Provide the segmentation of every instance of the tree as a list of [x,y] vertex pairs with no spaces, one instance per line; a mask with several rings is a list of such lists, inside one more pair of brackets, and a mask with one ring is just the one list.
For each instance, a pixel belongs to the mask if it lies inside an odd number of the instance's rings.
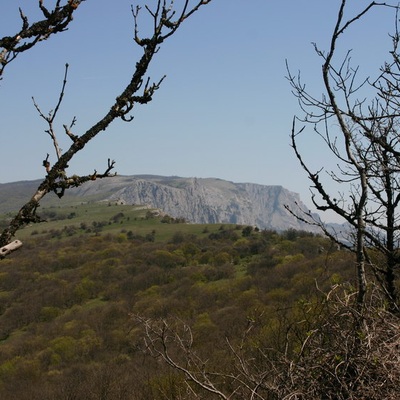
[[[324,93],[320,98],[308,92],[299,75],[293,75],[288,66],[288,78],[304,116],[294,118],[291,132],[292,146],[296,156],[312,183],[312,201],[319,211],[332,211],[344,219],[348,227],[342,232],[332,231],[310,212],[289,210],[302,219],[318,226],[333,240],[355,253],[357,276],[357,289],[348,283],[333,286],[331,290],[314,297],[304,297],[295,304],[285,304],[289,310],[276,333],[276,346],[263,338],[263,329],[273,324],[272,318],[252,317],[242,335],[226,342],[229,362],[218,368],[210,355],[202,356],[194,340],[190,325],[173,320],[136,317],[143,330],[144,345],[147,351],[183,373],[190,388],[201,394],[204,390],[221,399],[334,399],[383,398],[394,399],[398,397],[397,383],[400,377],[398,352],[399,336],[398,278],[400,233],[399,211],[400,193],[400,134],[400,70],[398,45],[400,38],[397,25],[392,40],[391,60],[383,65],[377,77],[358,80],[358,68],[352,68],[350,51],[337,62],[339,42],[352,26],[377,7],[388,7],[394,10],[397,18],[398,6],[372,2],[358,13],[346,20],[345,15],[347,0],[342,0],[328,50],[324,52],[315,44],[316,53],[323,59],[322,72]],[[300,150],[299,139],[309,125],[323,141],[338,165],[337,170],[327,171],[328,182],[323,178],[323,167],[314,171]],[[339,194],[331,195],[329,179],[339,185]],[[304,125],[300,128],[296,128],[299,121]],[[377,280],[370,279],[371,271]]]
[[[165,77],[161,78],[158,82],[151,83],[150,78],[146,77],[147,71],[161,45],[177,31],[185,20],[198,10],[202,6],[208,4],[212,0],[183,0],[181,9],[178,13],[174,8],[174,2],[167,4],[167,0],[158,0],[154,11],[146,6],[146,10],[150,15],[153,21],[153,29],[148,38],[139,38],[138,17],[141,11],[140,7],[132,7],[132,12],[134,23],[134,39],[137,45],[142,48],[143,54],[135,65],[133,72],[125,88],[116,99],[106,114],[89,129],[80,135],[72,132],[76,121],[75,117],[69,126],[64,125],[64,133],[70,138],[72,143],[66,151],[62,152],[58,144],[57,137],[53,124],[62,103],[68,72],[68,63],[65,68],[65,75],[59,98],[53,111],[46,115],[35,102],[35,104],[40,116],[45,120],[48,126],[47,132],[50,136],[53,143],[57,159],[54,164],[50,165],[48,153],[42,163],[48,173],[31,198],[19,211],[0,235],[0,258],[16,247],[7,247],[18,230],[26,224],[40,222],[41,218],[36,212],[42,198],[50,192],[55,192],[60,199],[68,189],[92,180],[111,177],[115,162],[109,159],[105,171],[100,174],[95,169],[93,173],[83,176],[67,175],[68,162],[101,132],[107,129],[117,118],[129,123],[134,118],[130,115],[135,104],[146,104],[151,101],[154,94],[159,88]],[[20,11],[23,26],[20,32],[12,36],[0,39],[0,62],[2,66],[0,70],[0,78],[5,67],[19,54],[30,49],[40,41],[48,39],[52,34],[65,30],[72,20],[73,14],[82,1],[70,0],[64,5],[58,0],[53,10],[49,11],[43,4],[43,0],[39,0],[39,6],[46,19],[30,25],[26,16]]]
[[[314,43],[316,54],[322,58],[322,79],[325,93],[319,98],[307,91],[299,75],[293,75],[288,68],[288,78],[304,116],[294,118],[291,136],[292,146],[296,156],[312,183],[312,202],[319,211],[333,211],[345,221],[348,227],[341,232],[332,232],[320,221],[313,218],[313,223],[321,227],[327,235],[356,254],[358,290],[357,303],[362,306],[367,288],[367,273],[371,270],[380,283],[392,311],[399,312],[396,282],[400,260],[398,250],[399,245],[400,159],[399,123],[400,71],[398,42],[400,38],[396,23],[395,33],[391,36],[392,44],[391,59],[383,64],[376,78],[358,79],[359,68],[352,66],[350,49],[342,58],[337,54],[340,41],[350,28],[375,7],[389,7],[395,10],[397,19],[398,6],[393,6],[383,3],[372,2],[356,15],[346,20],[345,15],[347,0],[342,0],[328,50],[324,52]],[[299,147],[299,138],[310,124],[336,159],[337,169],[328,171],[326,175],[331,181],[339,184],[339,191],[335,194],[330,193],[329,184],[322,175],[323,167],[315,171],[306,160]],[[300,121],[303,125],[299,130],[296,123]],[[308,218],[312,218],[312,214],[306,212]]]

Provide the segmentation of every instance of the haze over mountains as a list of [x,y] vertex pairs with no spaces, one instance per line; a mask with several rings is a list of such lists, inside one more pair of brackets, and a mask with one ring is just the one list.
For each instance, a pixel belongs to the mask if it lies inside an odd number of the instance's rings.
[[[47,196],[42,204],[47,205],[56,203],[61,206],[71,200],[79,198],[82,202],[89,201],[107,201],[146,206],[150,208],[155,208],[175,218],[181,217],[189,222],[198,223],[228,223],[257,226],[261,229],[274,229],[279,231],[291,229],[315,231],[314,227],[298,220],[285,209],[285,205],[289,206],[292,210],[307,209],[300,199],[298,194],[290,191],[281,186],[271,186],[248,183],[236,183],[214,178],[195,178],[171,177],[148,175],[135,175],[133,176],[120,176],[89,182],[80,187],[69,190],[61,201],[54,195]],[[15,211],[28,200],[38,185],[40,181],[24,181],[0,185],[0,213]]]

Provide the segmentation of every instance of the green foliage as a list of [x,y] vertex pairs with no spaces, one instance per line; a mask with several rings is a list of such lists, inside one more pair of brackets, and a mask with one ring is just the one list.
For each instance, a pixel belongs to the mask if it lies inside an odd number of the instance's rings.
[[[151,399],[183,396],[183,376],[169,371],[141,353],[141,336],[130,314],[139,314],[151,318],[168,318],[173,315],[191,323],[198,353],[210,356],[210,365],[218,366],[227,356],[226,337],[234,342],[240,339],[249,321],[262,319],[265,324],[251,344],[255,346],[281,346],[283,342],[283,322],[278,309],[290,310],[295,302],[316,293],[315,279],[323,289],[335,282],[348,279],[348,266],[352,264],[351,254],[331,249],[329,241],[319,236],[283,234],[267,231],[246,230],[245,236],[236,226],[199,225],[161,223],[156,217],[147,219],[121,206],[102,206],[97,209],[108,212],[103,221],[109,221],[98,234],[85,232],[92,223],[83,218],[83,207],[97,219],[99,215],[86,206],[75,208],[71,219],[79,232],[69,237],[63,232],[56,244],[46,233],[26,237],[23,249],[1,263],[0,282],[0,398],[24,398],[26,392],[34,399],[63,398],[61,393],[68,393],[73,398],[85,398],[84,389],[96,393],[103,387],[105,395],[96,398]],[[287,311],[284,318],[289,320],[298,316]],[[144,237],[149,234],[157,239],[151,242]],[[138,393],[133,398],[121,393]],[[22,376],[26,385],[18,384]],[[126,231],[121,232],[121,221]]]

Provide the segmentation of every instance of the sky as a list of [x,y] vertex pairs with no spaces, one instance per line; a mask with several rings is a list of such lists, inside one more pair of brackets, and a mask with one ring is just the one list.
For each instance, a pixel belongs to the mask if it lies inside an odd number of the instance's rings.
[[[148,72],[153,82],[167,76],[149,105],[134,107],[132,123],[117,121],[107,131],[100,134],[70,163],[69,174],[85,174],[105,170],[108,157],[116,161],[116,171],[121,175],[148,174],[202,178],[213,177],[238,182],[248,182],[266,185],[281,185],[298,194],[311,209],[309,182],[289,145],[293,115],[303,115],[287,81],[286,60],[294,74],[300,71],[307,88],[318,97],[322,94],[321,60],[315,52],[312,43],[316,42],[321,49],[327,49],[340,4],[339,0],[213,0],[184,23],[176,33],[162,45]],[[61,147],[65,150],[71,145],[62,128],[76,117],[75,134],[82,134],[99,120],[108,110],[129,81],[142,50],[132,40],[134,27],[130,4],[155,6],[156,1],[111,0],[86,0],[78,9],[68,31],[54,36],[21,55],[6,68],[0,86],[0,183],[43,178],[46,174],[41,162],[49,152],[51,161],[56,158],[45,122],[33,106],[32,96],[45,115],[56,106],[63,78],[65,64],[69,63],[69,75],[64,99],[55,124]],[[360,76],[376,75],[381,64],[388,58],[391,42],[388,34],[394,31],[395,14],[392,9],[375,8],[349,31],[339,43],[338,53],[343,54],[351,48],[354,65],[360,65]],[[16,34],[20,27],[18,5],[32,22],[40,18],[37,0],[3,0],[0,4],[0,37]],[[301,137],[300,148],[309,163],[317,170],[334,163],[324,146],[311,131]],[[348,0],[347,16],[352,16],[370,1]],[[139,24],[140,33],[143,38],[150,27],[143,7]],[[56,0],[45,0],[44,4],[51,7]],[[175,0],[177,9],[183,1]]]

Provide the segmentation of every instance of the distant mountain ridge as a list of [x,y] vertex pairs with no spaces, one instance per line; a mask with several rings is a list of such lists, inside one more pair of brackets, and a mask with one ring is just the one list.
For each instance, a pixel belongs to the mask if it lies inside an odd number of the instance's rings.
[[[230,223],[256,226],[262,229],[274,229],[279,231],[291,229],[315,231],[315,227],[298,220],[285,209],[285,204],[295,211],[299,208],[307,209],[300,199],[299,195],[278,185],[272,186],[249,183],[237,183],[215,178],[196,178],[170,177],[151,175],[135,175],[133,176],[120,176],[89,182],[80,187],[69,190],[66,194],[64,204],[69,199],[78,198],[82,201],[108,201],[139,205],[145,205],[151,208],[156,208],[173,217],[181,217],[190,222],[197,223]],[[11,211],[9,206],[27,200],[40,181],[28,181],[0,184],[0,212]],[[13,193],[17,196],[13,200]],[[62,205],[63,201],[57,203]],[[51,202],[55,201],[54,196]]]

